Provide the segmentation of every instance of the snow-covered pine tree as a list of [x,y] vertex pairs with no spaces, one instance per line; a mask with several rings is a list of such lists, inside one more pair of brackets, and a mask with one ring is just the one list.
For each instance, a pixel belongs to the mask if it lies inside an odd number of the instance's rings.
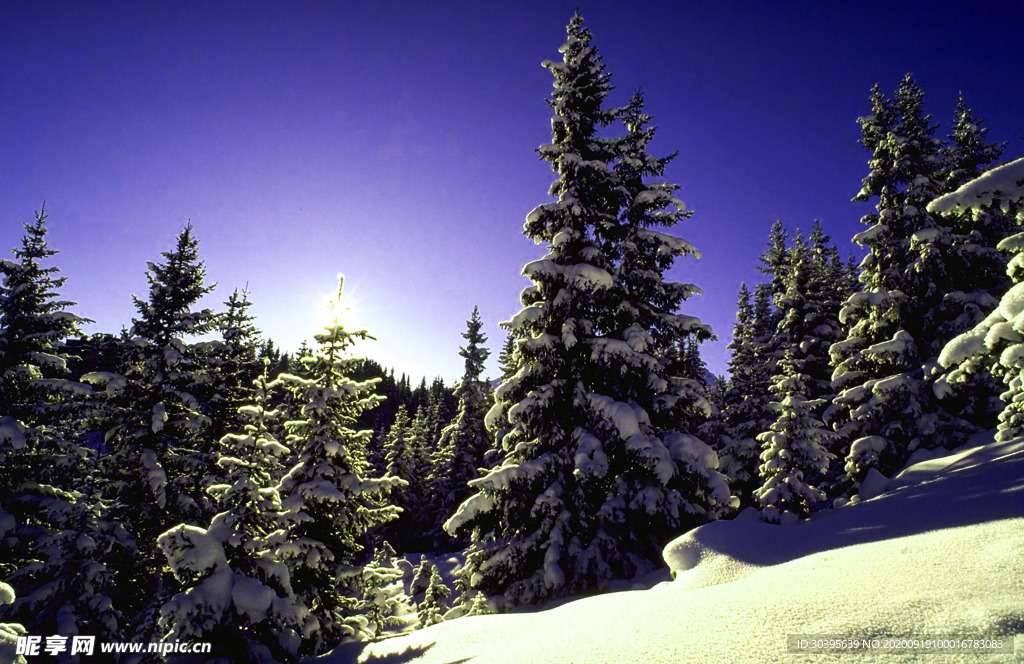
[[[1001,397],[1005,405],[999,416],[997,440],[1005,441],[1024,435],[1024,314],[1024,233],[1016,233],[999,243],[998,248],[1012,255],[1007,267],[1007,273],[1013,285],[1007,290],[994,310],[972,329],[951,340],[943,350],[939,358],[941,365],[950,370],[948,381],[953,384],[969,382],[973,376],[990,372],[1004,381],[1006,388]],[[1024,226],[1024,157],[988,171],[979,177],[964,184],[954,192],[940,197],[929,205],[929,211],[953,216],[976,215],[981,221],[996,213],[1011,214]]]
[[775,305],[786,291],[786,280],[791,260],[788,244],[790,237],[781,220],[777,219],[771,224],[766,250],[761,254],[758,270],[768,276],[768,283],[757,284],[752,297],[745,283],[741,285],[738,302],[737,321],[733,329],[733,338],[728,347],[731,352],[729,364],[730,380],[722,397],[723,403],[720,418],[722,422],[717,448],[721,455],[721,471],[729,478],[731,487],[743,506],[752,505],[752,490],[759,485],[758,471],[761,446],[756,437],[767,429],[776,417],[770,406],[772,399],[769,389],[776,374],[783,349],[776,337],[782,313]]
[[468,482],[477,477],[492,443],[484,424],[484,418],[493,401],[490,385],[482,379],[485,363],[490,353],[484,344],[488,340],[483,333],[478,308],[474,307],[463,336],[467,343],[459,352],[465,363],[463,377],[454,389],[458,404],[455,419],[442,431],[432,463],[430,482],[434,505],[433,526],[436,547],[446,538],[439,528],[454,513],[455,509],[470,493]]
[[221,337],[217,342],[212,342],[203,346],[206,364],[210,366],[211,384],[203,387],[201,395],[197,395],[207,406],[211,422],[207,436],[219,439],[230,431],[241,431],[245,423],[239,412],[240,408],[251,401],[253,384],[264,370],[260,355],[261,343],[259,330],[253,325],[254,317],[248,312],[251,305],[248,289],[235,289],[224,304],[228,308],[217,317],[217,327]]
[[[123,475],[125,493],[117,497],[126,505],[130,505],[141,541],[155,541],[155,535],[178,523],[189,522],[207,513],[205,488],[212,483],[207,477],[215,462],[217,446],[202,435],[209,422],[193,392],[208,382],[207,368],[190,338],[212,331],[217,323],[212,310],[195,308],[200,298],[215,288],[204,284],[206,266],[199,260],[198,243],[189,224],[177,236],[174,250],[163,253],[164,263],[148,262],[147,277],[150,288],[148,299],[132,296],[138,313],[131,330],[135,352],[127,361],[125,376],[128,380],[122,395],[128,398],[110,435],[111,465]],[[105,383],[109,394],[111,386],[108,375],[90,376],[92,382]]]
[[[767,286],[773,304],[785,293],[787,273],[790,265],[788,244],[789,240],[789,234],[785,229],[781,219],[776,219],[769,230],[768,245],[760,258],[761,265],[757,269],[769,278]],[[776,316],[782,316],[776,311]]]
[[417,410],[411,421],[408,438],[408,456],[406,460],[409,476],[403,478],[408,484],[399,490],[405,501],[402,515],[395,523],[396,527],[406,532],[412,538],[407,541],[407,550],[424,550],[430,548],[435,538],[432,528],[434,499],[430,479],[432,472],[432,453],[435,449],[435,439],[433,433],[439,401],[435,401],[428,393],[428,401]]
[[395,561],[396,551],[385,541],[377,548],[371,561],[364,566],[361,585],[364,610],[368,623],[368,627],[374,638],[378,638],[387,633],[406,628],[415,617],[415,610],[405,592],[402,580],[403,572]]
[[260,489],[251,478],[243,478],[230,485],[214,485],[211,489],[222,512],[217,513],[207,529],[181,524],[162,534],[158,541],[168,566],[181,587],[160,609],[160,625],[163,637],[170,641],[211,642],[213,646],[210,661],[227,662],[245,661],[266,664],[295,661],[303,636],[318,627],[306,604],[294,594],[290,570],[279,559],[281,549],[287,546],[281,528],[280,500],[274,487]]
[[164,261],[148,263],[149,299],[133,297],[137,311],[121,372],[92,372],[81,379],[98,385],[95,426],[105,431],[105,454],[100,458],[110,519],[123,524],[138,546],[138,555],[125,563],[122,607],[137,630],[136,639],[154,640],[159,609],[171,592],[163,573],[164,559],[155,545],[159,535],[177,524],[199,522],[212,516],[212,501],[204,489],[217,482],[216,442],[202,436],[208,420],[193,392],[207,381],[206,368],[189,337],[211,331],[216,323],[212,310],[195,308],[199,299],[214,288],[204,284],[205,268],[198,256],[198,243],[189,224],[177,236],[174,249],[163,254]]
[[491,607],[486,595],[479,591],[472,594],[472,598],[468,603],[468,607],[463,616],[481,615],[485,615],[493,613],[493,609]]
[[47,411],[51,409],[62,382],[49,380],[66,378],[67,355],[61,344],[72,335],[82,335],[78,325],[88,321],[68,311],[75,303],[59,299],[59,291],[66,281],[55,266],[44,266],[45,261],[58,253],[47,245],[46,213],[44,208],[35,213],[35,221],[24,225],[25,232],[20,247],[13,250],[15,260],[0,260],[0,393],[0,414],[15,417],[29,425],[41,424]]
[[750,293],[744,281],[740,287],[737,306],[737,321],[733,327],[733,335],[728,347],[731,352],[728,364],[730,379],[722,397],[722,405],[719,416],[722,421],[722,432],[717,449],[720,460],[720,471],[728,478],[732,492],[739,498],[742,504],[748,503],[753,490],[757,485],[757,464],[760,448],[755,438],[763,420],[766,424],[767,400],[763,398],[767,393],[763,372],[758,365],[760,354],[755,346],[755,327]]
[[408,461],[411,457],[410,444],[410,438],[411,420],[403,403],[399,408],[384,440],[386,471],[389,476],[407,477],[412,473]]
[[835,287],[826,270],[833,265],[821,249],[826,239],[817,225],[812,247],[798,230],[789,251],[785,278],[786,290],[777,300],[781,318],[774,342],[784,354],[770,390],[774,397],[777,416],[770,429],[756,436],[762,445],[759,489],[754,494],[766,520],[776,522],[787,512],[805,517],[812,506],[824,499],[824,494],[816,485],[827,469],[831,455],[826,451],[831,437],[820,417],[820,412],[830,394],[828,350],[838,333],[838,298],[834,298],[830,306],[828,289]]
[[410,419],[403,403],[399,409],[384,441],[386,472],[388,476],[399,477],[406,483],[392,493],[392,502],[401,509],[401,515],[396,520],[385,526],[384,535],[396,544],[401,551],[416,551],[429,544],[426,540],[431,530],[426,522],[433,518],[430,501],[431,487],[428,479],[431,473],[428,436],[427,407],[423,406],[418,409],[414,417]]
[[745,284],[741,284],[738,303],[737,320],[729,347],[731,354],[729,362],[730,379],[722,398],[722,414],[723,430],[719,442],[719,451],[721,455],[721,470],[729,479],[732,490],[739,500],[741,507],[753,505],[752,492],[759,485],[758,471],[761,446],[755,437],[768,429],[776,417],[771,407],[772,398],[769,391],[777,361],[772,345],[778,323],[776,311],[771,306],[771,284],[761,283],[756,286],[752,298]]
[[280,499],[275,486],[283,473],[282,460],[290,451],[271,434],[280,411],[274,409],[267,374],[270,360],[264,360],[264,373],[254,381],[254,402],[239,408],[239,416],[246,421],[243,433],[226,435],[221,441],[223,452],[217,462],[228,482],[209,487],[217,513],[205,530],[184,523],[162,534],[158,541],[169,566],[180,586],[179,592],[161,607],[160,623],[164,638],[174,640],[208,641],[214,644],[213,657],[226,661],[271,662],[295,661],[301,636],[308,625],[308,607],[294,595],[288,568],[278,560],[277,548],[288,548]]
[[42,263],[57,253],[46,245],[46,213],[40,209],[33,224],[26,224],[21,247],[14,250],[15,261],[0,261],[4,279],[0,291],[0,515],[4,546],[0,546],[0,570],[19,591],[19,597],[0,612],[18,616],[22,624],[38,633],[91,634],[116,639],[124,622],[111,600],[117,561],[130,558],[132,546],[123,530],[104,518],[96,474],[96,452],[76,442],[82,432],[82,411],[71,395],[89,391],[85,386],[67,380],[69,355],[62,343],[86,320],[66,311],[73,303],[61,300],[59,292],[65,281],[56,267],[44,267]]
[[[13,250],[15,260],[0,260],[0,416],[5,431],[22,443],[16,447],[12,441],[0,473],[0,508],[17,513],[12,504],[24,491],[25,484],[58,486],[67,489],[78,479],[76,459],[81,449],[69,442],[83,432],[78,422],[81,418],[67,412],[70,393],[84,388],[66,380],[68,363],[71,358],[62,345],[71,334],[81,334],[78,326],[87,320],[67,311],[75,303],[61,300],[59,290],[65,282],[56,266],[44,267],[43,262],[58,253],[46,245],[46,211],[36,212],[34,223],[24,225],[25,232],[20,247]],[[9,558],[15,551],[4,551],[0,560]],[[42,427],[45,431],[30,431]]]
[[[860,287],[855,271],[850,270],[851,263],[843,261],[836,246],[828,244],[830,240],[816,220],[808,239],[810,243],[809,281],[807,287],[808,308],[803,326],[805,331],[796,334],[806,334],[807,348],[797,347],[804,355],[802,370],[807,379],[807,398],[820,400],[826,405],[815,413],[824,419],[824,413],[836,396],[832,381],[833,369],[830,350],[833,344],[843,339],[844,328],[840,320],[840,313],[846,302]],[[828,436],[829,445],[827,449],[833,456],[833,461],[837,460],[837,436]],[[830,477],[836,474],[829,472]]]
[[761,456],[760,478],[762,484],[755,492],[754,496],[766,521],[777,522],[788,520],[787,514],[805,518],[815,505],[824,500],[826,494],[815,486],[814,478],[822,476],[828,468],[831,455],[826,451],[829,437],[833,435],[815,413],[824,402],[806,399],[808,386],[806,377],[799,368],[798,351],[789,347],[780,364],[782,372],[771,390],[777,399],[778,417],[769,430],[757,436],[764,446]]
[[[780,319],[773,344],[784,353],[791,349],[799,371],[804,377],[807,399],[830,401],[834,395],[831,383],[832,370],[829,349],[842,335],[839,313],[843,305],[852,293],[848,290],[843,267],[835,247],[826,246],[829,240],[816,220],[811,234],[806,240],[799,230],[795,233],[792,247],[789,251],[785,292],[776,300]],[[779,371],[772,380],[774,384],[784,372]]]
[[424,594],[428,586],[432,575],[436,570],[435,565],[425,555],[421,555],[419,563],[410,582],[408,593],[411,598],[421,601]]
[[[996,307],[1001,296],[1012,284],[1005,270],[1007,256],[996,248],[999,242],[1017,232],[1017,223],[1013,216],[997,208],[981,208],[969,213],[947,214],[927,242],[920,242],[919,249],[938,253],[946,266],[942,300],[927,315],[926,328],[935,331],[929,357],[936,357],[944,344],[954,337],[972,328],[983,320],[987,313]],[[967,106],[961,94],[958,99],[951,130],[941,151],[942,169],[940,176],[944,191],[952,191],[982,174],[983,169],[998,159],[1005,145],[989,143],[984,139],[988,130]],[[947,410],[961,415],[977,426],[991,429],[1003,405],[999,398],[1002,383],[988,372],[959,372],[957,381],[949,381],[949,369],[934,378],[936,392]]]
[[418,605],[417,610],[419,622],[418,627],[421,628],[442,622],[448,607],[446,601],[451,591],[443,582],[437,568],[433,566],[431,574],[423,599]]
[[[661,162],[645,154],[647,130],[639,116],[626,139],[601,138],[596,131],[624,114],[601,108],[611,82],[578,12],[568,24],[562,62],[544,63],[554,76],[552,142],[538,149],[558,177],[549,190],[558,200],[540,205],[528,215],[523,232],[549,252],[523,267],[532,284],[520,296],[524,307],[508,324],[517,339],[518,371],[496,389],[496,404],[487,415],[490,429],[504,429],[502,465],[470,483],[476,491],[444,526],[451,535],[469,534],[472,541],[463,570],[473,588],[504,597],[509,604],[532,603],[598,586],[607,579],[632,577],[658,564],[662,545],[678,530],[714,517],[731,497],[713,451],[688,432],[670,429],[694,403],[686,380],[666,373],[662,353],[680,336],[710,333],[696,318],[675,313],[680,302],[696,287],[662,282],[663,270],[675,257],[696,252],[689,243],[651,228],[670,225],[687,213],[673,195],[674,185],[645,183]],[[648,253],[650,273],[626,278],[619,262],[627,252]]]
[[872,466],[887,475],[900,467],[914,449],[952,446],[963,439],[967,423],[941,409],[924,374],[933,332],[926,329],[928,312],[943,296],[934,282],[943,267],[931,261],[932,256],[918,252],[917,244],[935,233],[936,223],[925,207],[940,190],[939,141],[933,136],[935,127],[922,109],[923,92],[909,74],[903,78],[893,100],[888,99],[876,84],[871,91],[872,114],[859,119],[862,127],[862,144],[872,153],[869,172],[855,201],[876,201],[876,211],[861,218],[868,229],[854,236],[854,241],[868,249],[859,274],[865,289],[851,296],[840,314],[846,331],[845,338],[832,346],[833,387],[838,393],[825,419],[838,432],[845,458],[846,483],[857,485]]
[[250,479],[261,489],[276,486],[288,469],[285,465],[289,460],[291,450],[281,442],[276,432],[281,430],[281,420],[284,416],[283,409],[275,406],[276,399],[269,376],[270,362],[266,358],[261,362],[264,371],[251,383],[251,402],[238,408],[239,419],[245,423],[241,426],[242,433],[229,433],[220,440],[221,454],[216,462],[229,486],[242,479]]
[[[768,378],[764,394],[769,403],[768,388],[772,381],[772,377],[780,373],[778,365],[784,353],[784,346],[777,337],[778,327],[785,313],[779,307],[779,302],[787,290],[788,279],[793,265],[790,243],[791,237],[780,219],[776,219],[770,228],[767,247],[761,256],[758,270],[768,277],[768,282],[757,286],[755,290],[756,326],[756,339],[759,361],[763,365],[762,370]],[[769,415],[768,420],[774,419],[774,415]]]
[[366,331],[347,332],[337,321],[315,337],[319,347],[315,353],[299,358],[309,375],[308,379],[284,373],[273,382],[291,391],[301,408],[301,419],[286,422],[287,442],[299,459],[277,487],[287,519],[287,541],[277,547],[277,556],[289,567],[294,594],[310,609],[311,619],[304,632],[301,654],[322,654],[345,639],[369,637],[368,622],[361,614],[358,586],[362,571],[358,563],[366,532],[397,517],[401,509],[387,502],[390,492],[406,484],[400,477],[369,478],[366,446],[372,431],[352,429],[360,413],[381,401],[373,391],[377,380],[355,381],[349,376],[363,359],[348,356],[348,351],[357,341],[372,338]]

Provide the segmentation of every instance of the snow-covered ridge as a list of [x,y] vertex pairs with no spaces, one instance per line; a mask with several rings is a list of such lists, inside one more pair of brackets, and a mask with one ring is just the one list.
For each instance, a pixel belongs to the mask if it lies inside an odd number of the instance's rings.
[[[928,635],[997,636],[1013,639],[1024,623],[1024,494],[1024,440],[967,447],[946,456],[914,464],[880,487],[881,495],[819,514],[794,526],[772,526],[747,517],[700,526],[666,547],[666,555],[677,574],[675,581],[661,583],[648,590],[624,591],[576,600],[545,611],[460,618],[406,636],[366,645],[350,644],[317,661],[331,663],[385,661],[420,662],[787,662],[808,661],[786,650],[786,634],[835,634],[858,638],[907,637]],[[916,660],[877,654],[857,654],[857,662]],[[1012,656],[994,660],[973,655],[971,661],[1015,661]],[[1017,658],[1024,654],[1024,640],[1017,636]]]

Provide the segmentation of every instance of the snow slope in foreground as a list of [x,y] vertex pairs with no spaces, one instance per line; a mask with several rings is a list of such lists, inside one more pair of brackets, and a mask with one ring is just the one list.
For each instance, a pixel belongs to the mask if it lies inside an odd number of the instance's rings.
[[[324,664],[421,662],[426,663],[484,662],[621,663],[846,661],[850,656],[796,654],[787,652],[787,634],[833,634],[851,637],[996,636],[1012,638],[1024,629],[1024,440],[972,448],[906,468],[877,498],[816,515],[813,519],[791,526],[773,526],[748,518],[712,523],[685,534],[666,548],[666,557],[678,576],[649,590],[620,592],[576,600],[542,612],[464,617],[401,637],[370,644],[349,644],[316,661]],[[858,664],[871,661],[1024,661],[1024,638],[1017,637],[1017,656],[852,655]]]

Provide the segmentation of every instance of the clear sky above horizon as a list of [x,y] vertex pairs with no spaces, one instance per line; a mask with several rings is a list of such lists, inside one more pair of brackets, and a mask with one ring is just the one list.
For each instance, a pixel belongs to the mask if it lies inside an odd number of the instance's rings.
[[8,2],[0,11],[0,252],[18,245],[24,224],[45,200],[52,245],[77,312],[97,321],[87,330],[116,332],[134,316],[131,294],[146,295],[145,265],[172,247],[175,234],[191,219],[211,281],[217,283],[211,307],[248,284],[260,330],[290,351],[318,331],[340,271],[352,300],[348,324],[365,327],[378,338],[359,350],[401,372],[453,381],[463,372],[458,350],[471,308],[478,304],[495,357],[505,336],[497,323],[517,312],[522,266],[545,252],[521,234],[525,214],[545,200],[553,175],[534,150],[549,139],[551,76],[539,63],[558,58],[568,17],[579,7],[616,86],[609,104],[624,103],[634,88],[643,89],[658,132],[653,151],[679,154],[667,174],[695,215],[674,230],[703,250],[702,260],[682,260],[671,276],[704,289],[684,309],[711,324],[719,339],[705,346],[704,357],[714,372],[724,372],[739,283],[758,281],[757,262],[773,219],[807,229],[816,217],[845,252],[869,206],[850,202],[868,168],[855,118],[868,112],[868,89],[877,81],[890,93],[910,70],[927,92],[926,107],[945,134],[959,90],[999,141],[1008,141],[1005,159],[1024,155],[1024,50],[1020,46],[1024,2],[920,3],[573,2],[469,3],[465,2],[232,2],[126,3]]

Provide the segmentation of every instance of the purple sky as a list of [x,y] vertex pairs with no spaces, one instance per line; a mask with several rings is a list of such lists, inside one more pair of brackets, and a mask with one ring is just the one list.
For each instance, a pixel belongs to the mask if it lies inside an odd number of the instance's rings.
[[959,89],[992,129],[990,138],[1009,141],[1006,158],[1024,155],[1024,49],[1019,48],[1024,3],[774,2],[572,2],[487,3],[349,2],[3,3],[0,12],[0,249],[15,247],[33,211],[46,200],[52,243],[77,312],[97,320],[89,329],[116,332],[134,316],[131,294],[146,295],[145,262],[157,259],[189,219],[194,225],[217,305],[248,282],[260,328],[283,347],[293,349],[316,332],[339,271],[355,301],[351,321],[379,337],[360,350],[400,371],[455,380],[463,369],[457,351],[471,308],[479,305],[495,356],[505,335],[496,325],[517,311],[522,265],[544,253],[520,234],[524,218],[545,196],[553,175],[533,150],[548,139],[550,75],[539,62],[557,57],[570,14],[579,6],[616,85],[610,104],[622,103],[640,86],[658,130],[656,153],[680,152],[668,175],[695,216],[675,229],[705,253],[701,261],[682,261],[672,276],[701,286],[705,293],[684,308],[712,325],[720,339],[704,348],[711,370],[724,371],[739,282],[757,282],[756,261],[773,218],[807,229],[817,217],[845,250],[868,206],[849,203],[867,169],[855,117],[868,112],[868,88],[878,80],[890,94],[909,70],[927,90],[926,107],[946,130]]

